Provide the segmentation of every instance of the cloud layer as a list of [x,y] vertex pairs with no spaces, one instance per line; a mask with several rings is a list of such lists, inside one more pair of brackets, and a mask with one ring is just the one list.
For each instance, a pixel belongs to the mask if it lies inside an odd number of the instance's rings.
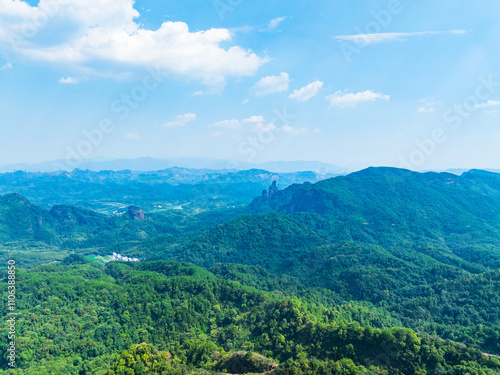
[[485,108],[497,106],[500,106],[500,101],[490,100],[487,101],[487,102],[476,105],[475,107],[480,108]]
[[376,93],[370,90],[367,90],[363,92],[353,93],[345,93],[338,91],[332,95],[326,96],[326,98],[330,103],[330,105],[342,108],[347,107],[356,107],[360,103],[368,102],[372,102],[378,100],[384,100],[386,101],[390,99],[390,95],[385,95],[381,93]]
[[300,89],[294,90],[292,94],[290,94],[289,98],[294,99],[298,101],[307,101],[316,95],[323,86],[323,82],[319,81],[315,81]]
[[288,17],[279,17],[274,19],[273,19],[269,22],[268,26],[268,30],[273,30],[279,27],[279,25]]
[[146,30],[134,20],[140,15],[133,7],[133,0],[43,0],[35,8],[20,0],[0,0],[0,52],[15,56],[20,59],[49,64],[63,65],[79,72],[104,74],[103,71],[112,71],[117,74],[127,73],[134,69],[151,66],[158,67],[168,74],[177,75],[200,80],[209,85],[223,85],[226,77],[252,75],[268,60],[238,46],[222,47],[221,43],[231,41],[231,32],[226,29],[213,29],[195,32],[190,31],[187,24],[180,22],[165,22],[156,30]]
[[211,127],[216,127],[230,129],[238,129],[242,128],[246,125],[252,126],[256,129],[264,126],[265,120],[263,116],[259,115],[255,115],[248,118],[242,119],[233,119],[221,121],[212,124]]
[[405,40],[412,37],[433,35],[444,34],[451,34],[462,35],[467,33],[462,30],[451,30],[449,31],[429,31],[421,32],[399,33],[380,33],[366,34],[344,35],[337,36],[334,38],[338,40],[349,41],[365,45],[376,44],[392,41],[400,41]]
[[178,115],[174,121],[168,122],[163,125],[165,127],[180,127],[184,126],[188,123],[193,121],[197,118],[196,114],[192,113],[185,113],[187,114]]
[[268,76],[261,79],[255,84],[251,90],[254,96],[263,96],[284,91],[288,91],[290,81],[288,73],[283,72],[278,76]]

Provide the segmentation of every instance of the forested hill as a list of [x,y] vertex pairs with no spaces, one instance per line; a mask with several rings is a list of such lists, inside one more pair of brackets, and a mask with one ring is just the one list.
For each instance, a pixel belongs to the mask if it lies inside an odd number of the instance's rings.
[[[42,266],[28,271],[18,270],[19,311],[16,353],[18,353],[16,375],[79,374],[137,375],[144,374],[172,375],[191,374],[249,373],[303,375],[366,374],[477,374],[494,375],[500,371],[500,361],[484,355],[478,350],[433,336],[420,334],[406,328],[389,328],[390,318],[376,310],[348,304],[329,309],[313,306],[295,298],[285,298],[219,278],[207,271],[187,264],[165,262],[124,264],[116,263],[101,267],[74,255],[61,265]],[[8,326],[0,328],[0,346],[6,347]],[[353,315],[366,318],[368,326],[364,327],[352,320]],[[4,357],[0,361],[0,373],[7,367]],[[161,352],[142,342],[155,345]]]
[[283,213],[304,212],[311,211],[339,218],[350,216],[358,218],[364,222],[394,224],[405,229],[407,225],[439,222],[443,226],[449,219],[462,220],[472,220],[476,218],[485,222],[493,220],[496,225],[499,221],[498,214],[500,210],[500,174],[475,170],[465,173],[461,176],[445,173],[419,173],[401,169],[380,167],[367,169],[344,176],[324,180],[314,184],[308,183],[293,185],[283,190],[278,191],[270,198],[256,198],[250,206],[258,212],[275,211]]
[[267,198],[257,197],[249,208],[255,213],[263,214],[273,211],[284,214],[303,213],[317,213],[331,226],[329,232],[339,240],[370,242],[385,246],[401,245],[409,242],[443,247],[468,247],[479,244],[485,246],[500,245],[500,174],[479,171],[472,171],[460,176],[443,173],[417,173],[406,170],[390,168],[371,168],[346,176],[329,179],[313,184],[294,185],[278,192]]
[[[483,347],[499,353],[500,322],[500,203],[498,185],[498,175],[474,171],[461,176],[439,173],[420,173],[388,168],[372,168],[343,177],[339,177],[312,184],[294,185],[281,191],[272,188],[266,196],[256,198],[249,208],[251,214],[217,226],[188,242],[176,243],[158,241],[147,243],[130,250],[211,267],[226,263],[234,263],[262,267],[273,275],[294,277],[307,287],[320,287],[334,291],[346,299],[367,300],[390,310],[407,325],[428,331],[439,330],[444,336],[464,341],[471,337],[471,328]],[[241,280],[250,278],[240,275]]]
[[303,260],[310,251],[330,251],[327,247],[339,248],[346,244],[360,246],[375,245],[408,262],[416,263],[419,268],[430,262],[437,262],[466,270],[475,273],[500,267],[500,174],[473,171],[460,176],[443,173],[420,173],[390,168],[371,168],[347,176],[334,178],[311,184],[293,185],[283,190],[271,188],[268,194],[256,198],[248,208],[247,213],[254,215],[242,216],[226,224],[214,227],[209,233],[203,234],[193,246],[184,246],[176,253],[185,260],[198,261],[196,254],[203,258],[206,266],[221,262],[250,263],[254,264],[266,260],[266,266],[275,269],[294,261],[298,257]]

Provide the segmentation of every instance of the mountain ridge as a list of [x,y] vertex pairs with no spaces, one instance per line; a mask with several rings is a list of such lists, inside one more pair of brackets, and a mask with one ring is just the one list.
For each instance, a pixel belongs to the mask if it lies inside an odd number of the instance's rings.
[[290,173],[304,171],[312,171],[325,174],[330,173],[335,173],[340,174],[349,172],[351,170],[345,168],[341,168],[331,164],[317,161],[272,161],[259,163],[236,162],[228,160],[189,157],[172,159],[158,159],[150,157],[143,157],[134,159],[106,159],[102,158],[90,159],[81,159],[69,163],[65,160],[59,160],[44,162],[34,164],[22,163],[4,165],[0,165],[0,173],[5,172],[13,172],[17,170],[36,172],[45,172],[68,171],[75,169],[87,169],[95,171],[108,170],[122,170],[151,171],[179,167],[177,168],[223,170],[229,171],[244,170],[255,168],[260,169],[267,169],[276,173]]

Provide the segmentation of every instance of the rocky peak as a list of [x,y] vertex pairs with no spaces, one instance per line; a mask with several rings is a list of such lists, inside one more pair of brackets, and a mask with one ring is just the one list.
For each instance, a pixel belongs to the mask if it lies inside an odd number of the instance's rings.
[[139,220],[143,221],[146,220],[146,216],[144,212],[139,206],[129,206],[128,209],[128,215],[130,219],[135,220]]
[[269,189],[268,195],[271,199],[279,190],[277,186],[277,184],[276,180],[274,180],[271,185]]

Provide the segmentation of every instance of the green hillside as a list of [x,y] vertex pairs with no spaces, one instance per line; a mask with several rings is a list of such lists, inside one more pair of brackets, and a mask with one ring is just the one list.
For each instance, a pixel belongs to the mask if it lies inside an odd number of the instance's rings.
[[498,192],[488,179],[434,173],[422,174],[401,170],[380,168],[369,170],[312,184],[294,185],[267,198],[257,198],[248,209],[263,214],[245,216],[216,227],[192,240],[177,242],[167,241],[147,242],[129,251],[190,262],[206,267],[227,263],[260,266],[277,277],[289,275],[307,287],[329,289],[346,300],[370,301],[393,312],[405,325],[431,332],[438,331],[447,337],[476,343],[496,353],[500,352],[498,342],[488,336],[498,337],[500,319],[499,278],[500,202],[497,198]]
[[[185,264],[162,262],[158,263],[112,264],[105,269],[90,265],[51,265],[18,272],[19,313],[17,349],[19,354],[17,374],[102,374],[109,368],[108,374],[140,374],[151,361],[145,356],[139,357],[143,363],[125,359],[142,350],[143,354],[154,349],[132,346],[138,343],[147,342],[171,354],[158,355],[164,366],[170,366],[181,375],[183,366],[221,372],[235,366],[235,356],[248,357],[240,373],[261,372],[267,366],[278,374],[335,374],[342,370],[353,374],[386,372],[390,374],[442,373],[447,374],[483,373],[492,374],[500,372],[500,361],[483,355],[477,350],[432,336],[418,334],[407,328],[364,327],[348,320],[348,315],[340,309],[335,310],[314,306],[297,299],[275,297],[266,292],[221,279],[203,269]],[[2,326],[1,344],[6,345],[6,328]],[[127,365],[138,372],[125,372]],[[372,310],[374,318],[378,311]],[[259,353],[262,357],[247,352]]]

